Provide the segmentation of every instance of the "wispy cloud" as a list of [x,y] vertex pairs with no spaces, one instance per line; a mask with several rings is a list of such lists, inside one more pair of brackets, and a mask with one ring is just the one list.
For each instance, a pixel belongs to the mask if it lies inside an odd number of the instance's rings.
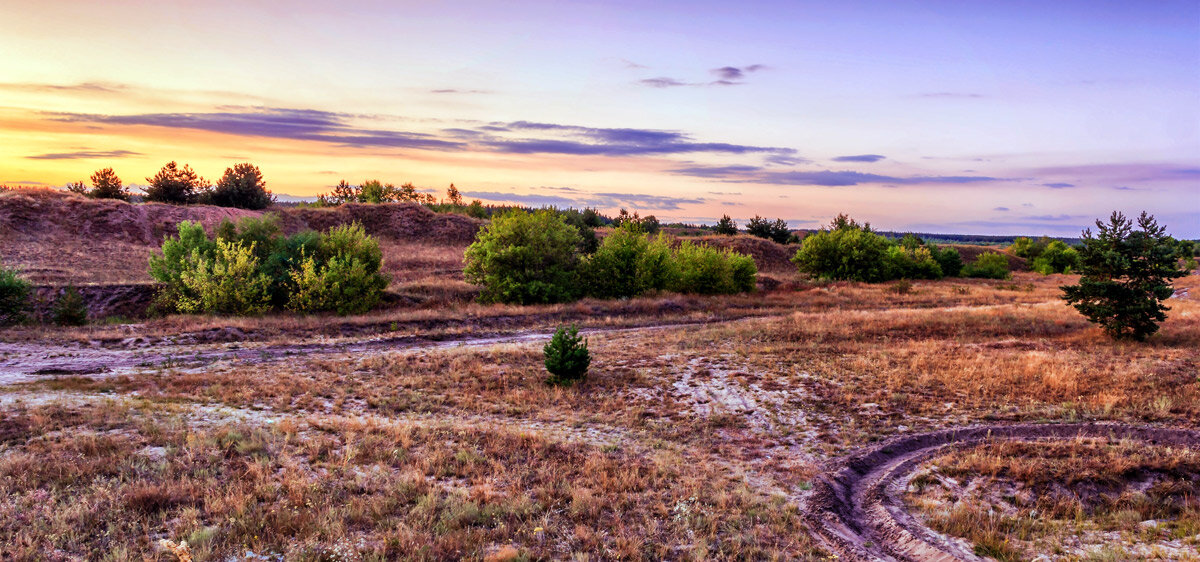
[[1053,183],[1045,183],[1041,185],[1054,189],[1072,188],[1076,186],[1074,184],[1062,182],[1055,182]]
[[984,95],[979,93],[965,92],[957,92],[944,91],[940,92],[928,92],[918,94],[918,97],[927,98],[954,99],[977,99],[987,97]]
[[684,132],[633,128],[597,128],[572,125],[521,121],[445,129],[439,134],[362,127],[354,124],[359,121],[382,121],[381,117],[288,108],[248,108],[244,110],[206,113],[166,113],[123,115],[106,115],[71,113],[47,114],[53,120],[71,122],[116,125],[135,125],[202,130],[224,134],[321,142],[353,147],[376,147],[452,151],[476,150],[512,154],[543,154],[633,156],[697,153],[792,155],[795,149],[714,142],[699,142]]
[[807,171],[783,171],[769,170],[752,166],[691,166],[672,170],[668,172],[682,175],[718,179],[725,181],[784,185],[840,187],[864,184],[881,184],[904,185],[927,184],[968,184],[986,182],[1007,181],[1003,178],[984,176],[935,176],[929,175],[907,176],[893,176],[846,170],[840,171],[825,170]]
[[1001,206],[1000,207],[996,207],[992,210],[996,211],[1005,212],[1010,211],[1010,208]]
[[638,81],[639,84],[656,88],[666,88],[688,86],[695,86],[700,84],[695,83],[685,82],[674,78],[666,77],[656,77],[654,78],[643,79]]
[[51,153],[26,156],[27,159],[44,160],[56,160],[117,158],[121,158],[135,156],[141,156],[143,153],[125,150],[116,150],[112,151],[81,151],[61,153]]
[[439,94],[490,94],[495,92],[490,90],[476,89],[467,89],[446,88],[442,89],[435,89],[429,90],[430,93]]
[[882,155],[870,154],[864,154],[862,155],[857,155],[839,156],[831,159],[836,162],[852,162],[873,163],[885,159],[886,157]]
[[581,207],[613,208],[624,207],[640,210],[673,211],[681,209],[683,205],[704,203],[706,198],[660,196],[647,194],[607,192],[603,193],[592,193],[570,188],[543,188],[549,190],[554,190],[567,195],[537,193],[521,194],[490,191],[465,191],[464,196],[497,202],[512,203],[531,206]]
[[349,124],[354,115],[314,110],[279,108],[251,108],[246,110],[208,113],[167,113],[120,115],[105,115],[70,113],[50,113],[51,118],[59,121],[97,123],[116,125],[141,125],[172,128],[192,129],[232,135],[278,138],[323,142],[355,147],[384,147],[453,150],[466,148],[466,144],[437,138],[428,134],[356,127]]
[[98,93],[116,93],[126,91],[130,88],[128,85],[108,82],[84,82],[73,84],[20,83],[13,83],[0,83],[0,90],[32,92],[75,92]]

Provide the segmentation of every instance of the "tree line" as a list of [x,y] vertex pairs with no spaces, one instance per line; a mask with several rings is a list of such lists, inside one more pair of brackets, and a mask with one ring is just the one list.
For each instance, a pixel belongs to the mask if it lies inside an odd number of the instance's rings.
[[[268,189],[261,170],[251,163],[240,163],[228,168],[215,184],[207,181],[186,164],[181,166],[174,160],[162,167],[154,176],[146,178],[148,184],[144,189],[143,201],[181,205],[202,204],[257,210],[265,209],[275,203],[275,198]],[[112,168],[103,168],[90,176],[90,186],[78,181],[67,185],[68,191],[93,198],[129,201],[134,195]]]

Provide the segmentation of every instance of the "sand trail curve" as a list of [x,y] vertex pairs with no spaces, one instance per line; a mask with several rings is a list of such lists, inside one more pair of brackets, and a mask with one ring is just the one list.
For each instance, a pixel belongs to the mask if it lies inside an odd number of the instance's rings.
[[817,480],[805,506],[805,516],[816,535],[842,560],[867,561],[977,561],[986,559],[974,554],[972,546],[961,539],[950,538],[930,530],[909,514],[900,497],[912,476],[924,462],[948,450],[989,442],[1008,440],[1058,440],[1084,437],[1139,441],[1152,445],[1200,448],[1200,430],[1096,422],[1064,424],[984,425],[943,430],[895,438],[878,445],[858,451],[831,464]]

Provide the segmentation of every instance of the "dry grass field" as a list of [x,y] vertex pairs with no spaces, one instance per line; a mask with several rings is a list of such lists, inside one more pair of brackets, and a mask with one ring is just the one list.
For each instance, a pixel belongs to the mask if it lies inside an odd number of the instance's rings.
[[[897,284],[815,283],[783,268],[766,269],[774,288],[736,297],[663,296],[526,307],[475,304],[461,276],[461,246],[395,240],[384,243],[398,304],[363,316],[164,317],[133,325],[94,325],[78,328],[17,327],[0,333],[0,350],[43,349],[65,356],[97,348],[135,354],[171,346],[182,359],[118,373],[25,377],[0,388],[0,558],[20,560],[177,560],[159,541],[184,542],[194,560],[769,560],[828,559],[835,553],[812,533],[802,513],[809,491],[828,463],[894,436],[978,424],[1108,421],[1195,429],[1200,416],[1200,304],[1188,297],[1171,299],[1169,319],[1148,343],[1113,342],[1058,299],[1059,287],[1075,278],[1019,272],[1009,281],[953,279]],[[1200,537],[1197,450],[1081,439],[1072,441],[999,443],[949,451],[924,465],[905,493],[913,512],[934,530],[971,541],[977,554],[1004,559],[1197,559]],[[587,380],[569,389],[546,385],[541,349],[545,333],[571,321],[583,327],[594,359]],[[367,352],[318,347],[282,357],[248,354],[191,365],[183,360],[199,350],[377,341],[412,336],[413,345],[376,345]],[[492,344],[478,338],[507,334],[531,336]],[[1200,275],[1176,282],[1200,295]]]

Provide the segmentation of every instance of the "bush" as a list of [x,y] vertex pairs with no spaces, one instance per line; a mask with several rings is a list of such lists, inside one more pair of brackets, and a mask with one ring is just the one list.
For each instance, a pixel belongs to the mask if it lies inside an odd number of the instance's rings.
[[51,316],[54,323],[61,326],[81,326],[86,324],[88,320],[88,309],[81,295],[75,286],[69,284],[62,294],[56,300],[51,311]]
[[885,276],[889,279],[939,279],[944,275],[940,265],[934,258],[932,252],[929,247],[919,246],[911,249],[900,245],[895,245],[888,248],[885,256],[886,264],[886,271]]
[[678,271],[668,289],[681,293],[714,294],[730,294],[753,291],[755,287],[757,269],[751,257],[689,241],[685,241],[676,249],[674,256]]
[[584,379],[590,365],[591,359],[586,340],[579,336],[577,328],[573,325],[569,327],[560,327],[555,333],[550,341],[544,348],[544,363],[547,370],[551,375],[547,382],[553,384],[569,386]]
[[210,239],[198,224],[185,221],[179,226],[179,236],[164,242],[162,255],[150,259],[151,276],[164,285],[159,297],[160,307],[186,313],[206,312],[240,314],[259,314],[273,308],[286,308],[300,312],[332,311],[341,314],[361,314],[377,305],[388,282],[387,276],[381,273],[382,253],[377,242],[357,223],[331,228],[325,235],[307,230],[283,239],[275,216],[267,215],[261,218],[244,218],[236,224],[224,222],[218,227],[215,241]]
[[973,278],[1006,279],[1010,278],[1011,274],[1008,267],[1008,260],[1006,256],[997,252],[986,252],[977,257],[976,261],[964,267],[962,272],[963,276]]
[[1079,253],[1080,284],[1062,287],[1064,299],[1092,322],[1100,324],[1113,339],[1144,340],[1158,330],[1158,323],[1166,319],[1164,301],[1174,293],[1170,280],[1186,275],[1177,265],[1176,249],[1152,215],[1142,212],[1137,221],[1138,230],[1133,230],[1133,223],[1119,212],[1113,212],[1107,224],[1095,221],[1099,232],[1094,236],[1090,228],[1083,232],[1083,246]]
[[628,298],[652,291],[665,290],[675,275],[674,264],[669,245],[661,235],[652,240],[641,229],[639,223],[627,222],[607,236],[593,254],[585,258],[581,264],[580,276],[588,296],[599,298]]
[[205,256],[197,252],[185,260],[180,276],[180,288],[178,297],[174,304],[176,309],[184,313],[210,313],[244,315],[261,315],[270,308],[269,278],[259,270],[259,261],[254,255],[254,247],[235,242],[218,240],[214,251]]
[[1048,243],[1031,265],[1031,269],[1044,275],[1059,273],[1070,273],[1078,267],[1079,259],[1078,251],[1061,241],[1055,240]]
[[28,281],[19,277],[17,270],[4,268],[0,263],[0,326],[16,324],[25,320],[25,315],[29,308],[29,300],[32,288]]
[[149,186],[145,188],[145,200],[151,202],[158,202],[183,205],[195,203],[204,192],[208,190],[209,186],[207,182],[196,174],[188,165],[179,166],[173,161],[165,165],[155,176],[148,178]]
[[832,224],[835,228],[809,235],[803,241],[800,248],[792,259],[801,271],[823,279],[881,282],[894,278],[895,266],[886,259],[892,243],[882,236],[870,231],[868,227],[860,227],[852,222],[843,226]]
[[525,304],[566,302],[574,299],[578,293],[576,286],[579,259],[577,252],[581,237],[577,229],[567,224],[561,215],[551,210],[543,210],[531,213],[519,210],[514,210],[494,217],[491,223],[479,232],[475,241],[466,249],[464,275],[468,282],[483,286],[479,301]]
[[307,256],[307,240],[297,239],[288,245],[300,246],[300,267],[291,271],[290,280],[295,289],[287,303],[289,309],[300,312],[332,311],[341,315],[362,313],[376,307],[388,282],[388,278],[379,271],[382,265],[382,253],[376,240],[366,234],[361,224],[333,227],[321,240],[316,256]]
[[261,210],[273,204],[275,199],[266,187],[260,168],[249,163],[241,163],[227,169],[213,189],[204,195],[203,202],[219,206],[240,208],[254,210]]
[[726,235],[731,236],[737,234],[738,228],[736,224],[729,215],[726,214],[717,222],[714,228],[715,233],[719,235]]
[[769,239],[781,244],[786,244],[791,240],[793,236],[786,222],[782,218],[771,221],[757,215],[747,223],[746,230],[751,235],[762,238]]
[[1027,237],[1017,237],[1010,246],[1009,249],[1013,254],[1031,261],[1039,257],[1052,241],[1048,237],[1043,237],[1036,241]]
[[959,277],[963,268],[963,262],[960,253],[955,248],[940,248],[934,245],[927,245],[934,259],[938,264],[942,271],[943,277]]

